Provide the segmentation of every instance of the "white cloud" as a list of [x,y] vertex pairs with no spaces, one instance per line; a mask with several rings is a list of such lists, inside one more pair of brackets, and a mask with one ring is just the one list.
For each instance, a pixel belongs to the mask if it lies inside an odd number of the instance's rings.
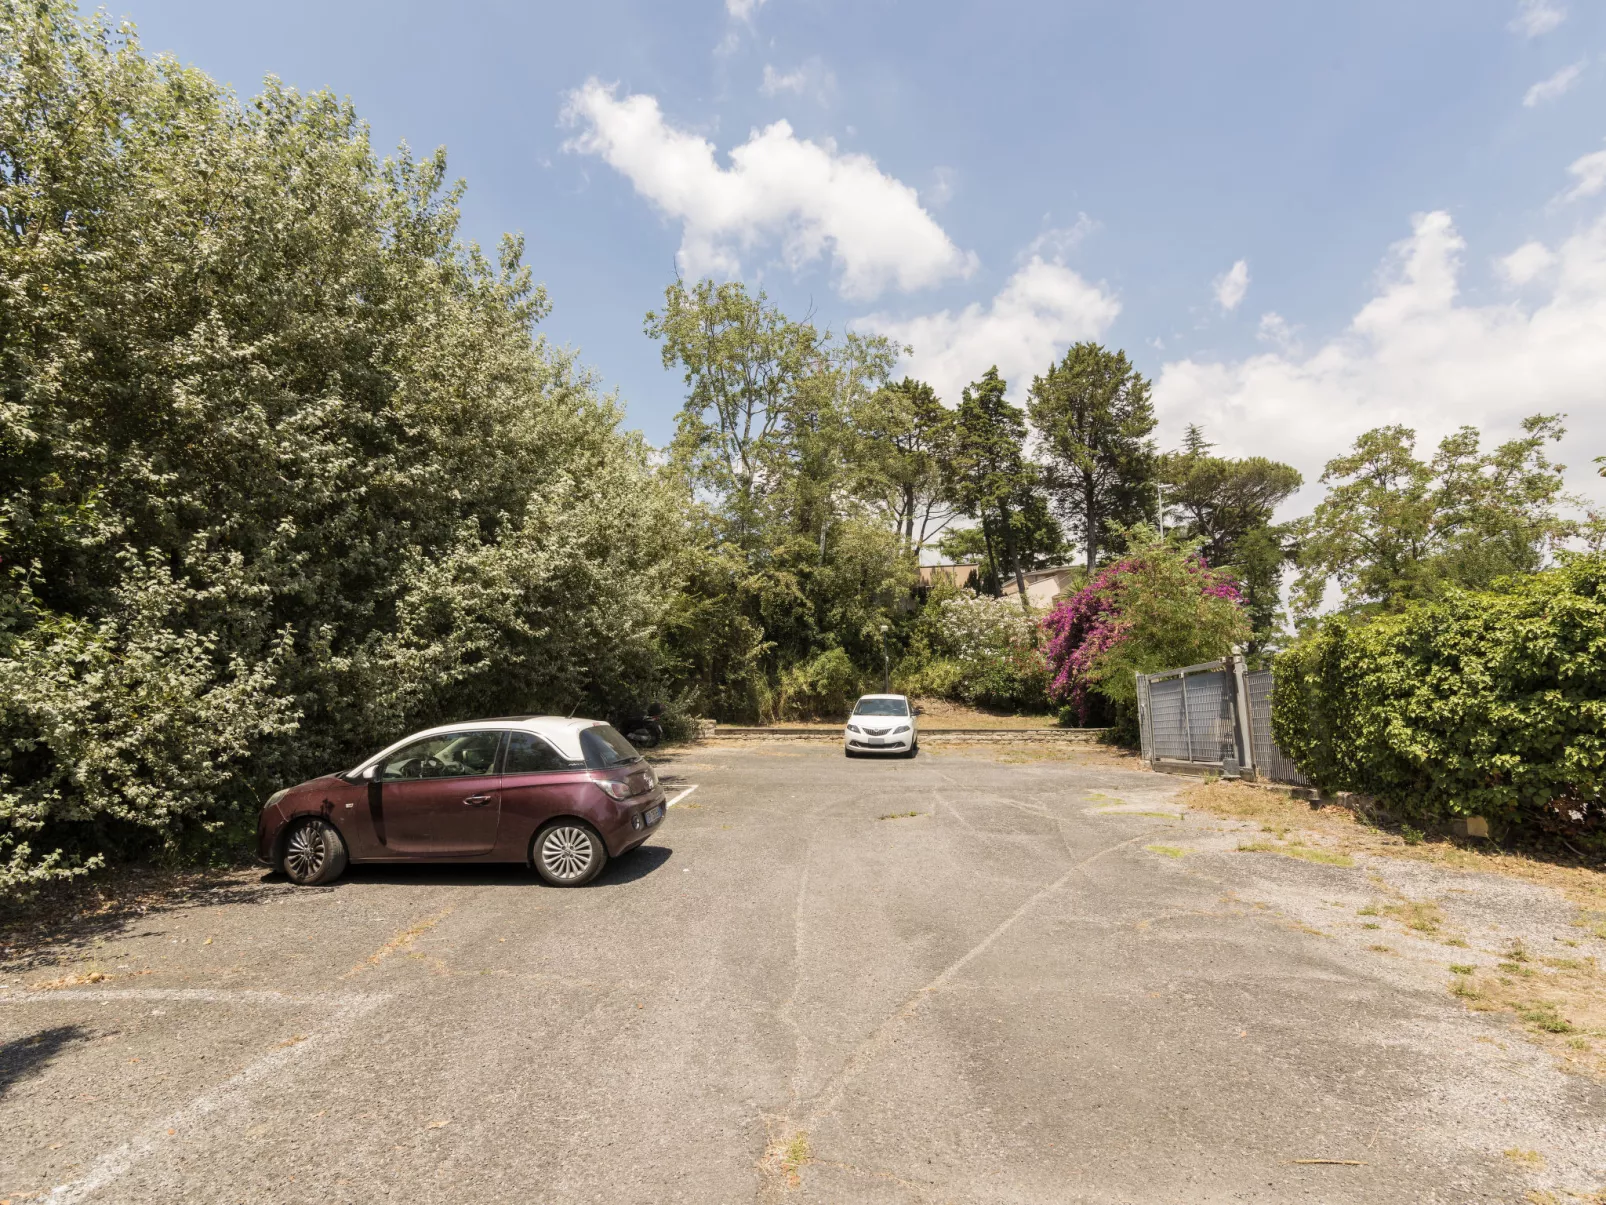
[[1568,172],[1578,180],[1573,188],[1563,195],[1561,201],[1568,202],[1595,195],[1606,188],[1606,149],[1582,156],[1569,165]]
[[762,6],[765,0],[725,0],[726,9],[730,16],[738,20],[749,21],[758,7]]
[[1556,263],[1556,255],[1538,241],[1530,241],[1496,261],[1498,270],[1507,282],[1516,286],[1527,285]]
[[1234,311],[1242,301],[1247,292],[1250,278],[1246,260],[1240,259],[1233,264],[1231,268],[1214,282],[1215,297],[1219,305],[1228,312]]
[[763,95],[773,97],[783,93],[791,93],[810,96],[821,103],[826,103],[834,92],[836,80],[833,73],[817,58],[811,58],[790,72],[777,71],[770,63],[765,65],[760,90]]
[[[1342,334],[1305,355],[1274,351],[1237,361],[1174,361],[1163,365],[1154,392],[1163,432],[1173,442],[1186,422],[1199,422],[1227,454],[1264,454],[1292,463],[1304,473],[1308,484],[1295,508],[1308,510],[1323,492],[1315,483],[1326,461],[1345,450],[1362,431],[1398,422],[1418,430],[1420,451],[1429,452],[1440,437],[1463,424],[1477,425],[1493,438],[1510,437],[1523,415],[1564,411],[1571,434],[1560,455],[1573,466],[1573,487],[1600,493],[1588,460],[1606,445],[1606,407],[1601,406],[1601,383],[1606,376],[1606,217],[1571,237],[1553,254],[1555,273],[1545,295],[1533,304],[1466,304],[1458,300],[1458,277],[1465,244],[1445,212],[1417,215],[1410,237],[1393,247],[1387,271],[1375,297],[1362,307]],[[1539,255],[1521,247],[1505,259],[1532,267]]]
[[1531,108],[1558,98],[1569,90],[1583,74],[1585,64],[1583,60],[1561,69],[1551,76],[1531,86],[1524,95],[1523,106]]
[[1058,262],[1067,254],[1100,228],[1100,224],[1084,212],[1079,212],[1075,221],[1069,227],[1053,227],[1046,229],[1026,248],[1021,257],[1022,262],[1033,256],[1046,257]]
[[782,92],[803,92],[808,83],[807,73],[801,67],[790,73],[777,72],[771,64],[765,64],[760,91],[767,96],[774,96]]
[[1511,30],[1529,38],[1538,37],[1556,28],[1565,20],[1566,10],[1548,0],[1519,0],[1518,11],[1508,26]]
[[1269,311],[1261,316],[1257,332],[1257,338],[1264,342],[1270,343],[1286,351],[1297,350],[1296,328],[1275,311]]
[[1043,373],[1071,342],[1102,337],[1121,310],[1117,299],[1100,286],[1089,283],[1072,269],[1034,254],[1013,274],[987,306],[975,302],[956,312],[948,310],[901,320],[877,313],[854,321],[855,328],[880,332],[913,349],[905,358],[901,370],[929,382],[948,405],[957,405],[963,388],[995,363],[1010,385],[1009,397],[1021,402],[1033,376]]
[[932,186],[921,193],[923,201],[934,207],[941,208],[953,197],[958,176],[957,170],[948,166],[937,166],[932,171]]
[[711,141],[667,124],[654,97],[642,95],[619,96],[594,78],[568,96],[562,118],[580,130],[564,149],[598,156],[629,179],[637,191],[682,225],[681,268],[690,275],[739,273],[743,254],[778,241],[782,261],[795,270],[828,255],[838,272],[838,290],[849,298],[868,299],[890,286],[909,291],[970,274],[978,263],[973,253],[962,252],[922,206],[914,189],[881,171],[868,155],[839,151],[831,140],[818,143],[797,138],[785,120],[751,132],[747,142],[729,152],[730,167],[721,167]]

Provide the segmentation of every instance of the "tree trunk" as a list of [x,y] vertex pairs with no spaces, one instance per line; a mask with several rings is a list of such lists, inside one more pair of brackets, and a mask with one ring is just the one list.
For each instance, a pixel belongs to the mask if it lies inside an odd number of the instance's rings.
[[991,534],[985,510],[981,512],[980,518],[987,558],[987,575],[992,587],[996,592],[998,579],[997,566]]
[[1003,537],[1006,558],[1013,572],[1023,609],[1030,612],[1030,604],[1027,596],[1024,575],[1020,567],[1015,547],[1012,525],[1007,507],[1000,505],[1000,513],[1003,530]]
[[904,508],[904,537],[906,548],[913,546],[914,509],[915,505],[914,486],[906,483],[903,488]]
[[1086,537],[1087,574],[1090,582],[1095,569],[1098,547],[1097,510],[1093,484],[1085,480],[1083,489],[1084,497],[1084,525]]

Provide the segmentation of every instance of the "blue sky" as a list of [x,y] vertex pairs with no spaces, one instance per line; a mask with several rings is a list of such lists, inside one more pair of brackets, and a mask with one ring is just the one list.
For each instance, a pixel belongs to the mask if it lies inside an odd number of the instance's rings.
[[1313,476],[1366,426],[1404,420],[1432,439],[1464,421],[1507,435],[1523,413],[1565,409],[1574,433],[1561,451],[1576,487],[1601,495],[1588,462],[1606,443],[1606,5],[1568,0],[1348,0],[1343,4],[1141,2],[966,5],[827,0],[605,0],[563,5],[146,1],[126,9],[149,51],[167,51],[250,94],[270,72],[301,88],[327,87],[354,100],[380,146],[448,147],[454,173],[467,178],[466,233],[486,243],[517,229],[556,307],[545,331],[576,347],[627,403],[630,422],[664,442],[681,394],[640,327],[676,268],[739,276],[831,326],[883,330],[916,346],[909,365],[950,397],[995,360],[1020,388],[1073,338],[1124,346],[1156,385],[1165,443],[1197,420],[1229,451],[1280,455]]

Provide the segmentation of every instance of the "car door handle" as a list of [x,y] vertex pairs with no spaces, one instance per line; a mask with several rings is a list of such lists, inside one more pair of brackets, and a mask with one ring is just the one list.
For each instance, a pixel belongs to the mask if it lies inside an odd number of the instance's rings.
[[478,794],[465,798],[463,801],[464,805],[472,807],[484,806],[492,801],[492,796],[488,794]]

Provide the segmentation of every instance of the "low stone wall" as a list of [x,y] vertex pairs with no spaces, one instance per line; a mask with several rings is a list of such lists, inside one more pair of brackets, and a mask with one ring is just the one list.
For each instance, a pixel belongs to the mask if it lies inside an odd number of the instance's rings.
[[[918,736],[922,743],[1090,743],[1096,741],[1105,729],[1022,728],[1010,729],[922,728]],[[715,743],[731,743],[802,740],[841,743],[844,734],[840,728],[762,727],[734,727],[718,725],[698,739]]]

